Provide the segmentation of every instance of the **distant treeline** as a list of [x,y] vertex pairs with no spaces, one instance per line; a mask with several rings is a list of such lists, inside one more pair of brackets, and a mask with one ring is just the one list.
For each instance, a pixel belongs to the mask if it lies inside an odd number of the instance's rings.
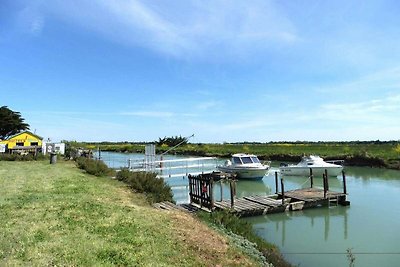
[[[257,142],[243,142],[216,144],[208,143],[184,143],[168,153],[174,154],[200,156],[229,157],[235,153],[250,153],[258,155],[260,159],[266,160],[289,161],[299,161],[303,155],[317,154],[327,159],[343,159],[347,165],[380,167],[400,169],[400,141],[377,141],[322,142],[306,142],[302,141],[290,142],[269,142],[265,143]],[[107,151],[131,153],[144,153],[146,142],[66,142],[70,146],[77,146],[89,149]],[[157,154],[167,151],[173,146],[164,142],[156,147]]]

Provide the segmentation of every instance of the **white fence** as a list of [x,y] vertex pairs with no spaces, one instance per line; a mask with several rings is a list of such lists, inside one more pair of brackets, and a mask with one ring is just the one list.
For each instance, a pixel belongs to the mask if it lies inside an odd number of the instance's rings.
[[216,170],[217,166],[217,158],[213,157],[200,157],[196,158],[173,159],[165,160],[152,160],[150,161],[146,159],[128,159],[128,168],[132,171],[147,171],[154,172],[158,173],[158,177],[166,178],[179,177],[186,177],[190,174],[191,175],[196,175],[205,173],[209,173]]

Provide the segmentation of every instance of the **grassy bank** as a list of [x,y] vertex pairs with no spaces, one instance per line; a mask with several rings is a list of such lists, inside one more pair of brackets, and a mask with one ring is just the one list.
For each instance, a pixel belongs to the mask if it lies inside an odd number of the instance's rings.
[[70,162],[60,161],[51,166],[48,161],[26,162],[8,162],[0,161],[0,265],[76,265],[181,266],[250,266],[259,264],[232,245],[228,239],[187,214],[176,212],[158,211],[149,206],[143,195],[132,193],[127,186],[120,182],[106,177],[96,177],[85,173]]
[[[237,153],[253,153],[257,155],[262,159],[267,160],[290,161],[299,161],[303,154],[316,154],[328,159],[344,159],[347,165],[358,166],[365,166],[382,167],[396,169],[400,169],[400,142],[396,141],[384,142],[379,141],[361,142],[284,142],[256,143],[194,144],[189,144],[180,146],[173,151],[173,153],[190,155],[228,157],[232,154]],[[71,143],[71,145],[85,147],[95,149],[99,148],[104,151],[127,152],[136,152],[143,153],[145,144],[123,142],[125,143]],[[169,149],[167,146],[157,147],[157,153],[161,153]]]

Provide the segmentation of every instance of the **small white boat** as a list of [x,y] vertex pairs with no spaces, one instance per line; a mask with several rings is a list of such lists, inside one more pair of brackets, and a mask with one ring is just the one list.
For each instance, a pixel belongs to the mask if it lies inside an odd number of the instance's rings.
[[231,160],[227,160],[224,165],[217,166],[218,170],[224,172],[231,173],[235,173],[238,179],[262,179],[266,174],[270,168],[269,164],[262,164],[259,160],[257,156],[250,154],[233,154]]
[[336,164],[325,162],[321,157],[313,155],[308,156],[304,156],[300,162],[297,165],[291,164],[290,165],[282,163],[279,169],[282,175],[293,176],[310,176],[310,167],[312,170],[314,177],[322,177],[323,173],[327,170],[328,176],[337,176],[343,171],[343,166]]

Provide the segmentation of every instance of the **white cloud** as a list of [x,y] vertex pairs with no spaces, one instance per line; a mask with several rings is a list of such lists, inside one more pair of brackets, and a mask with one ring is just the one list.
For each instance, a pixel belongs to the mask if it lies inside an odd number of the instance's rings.
[[119,113],[119,115],[130,116],[147,117],[160,118],[164,118],[173,117],[175,114],[171,112],[167,112],[151,111],[135,111],[133,112],[123,112]]
[[211,101],[207,101],[199,103],[196,106],[196,108],[203,111],[215,108],[216,107],[223,105],[224,104],[220,101],[216,101],[212,100]]
[[90,30],[96,31],[113,41],[142,46],[170,55],[186,58],[191,57],[202,57],[210,54],[214,57],[228,54],[263,52],[265,48],[284,45],[289,45],[299,40],[294,27],[290,21],[273,1],[264,1],[258,0],[249,2],[216,0],[200,1],[160,1],[156,3],[147,1],[133,0],[120,1],[114,0],[94,0],[66,1],[43,2],[43,9],[69,22],[73,22]]

